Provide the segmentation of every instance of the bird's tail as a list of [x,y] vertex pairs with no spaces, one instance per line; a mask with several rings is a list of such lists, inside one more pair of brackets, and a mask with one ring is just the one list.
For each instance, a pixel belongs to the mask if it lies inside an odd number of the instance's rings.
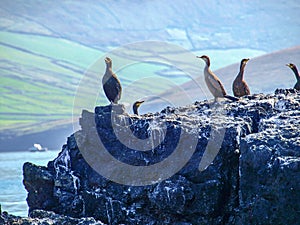
[[239,98],[228,95],[224,95],[224,98],[226,98],[233,101],[238,101],[239,99]]

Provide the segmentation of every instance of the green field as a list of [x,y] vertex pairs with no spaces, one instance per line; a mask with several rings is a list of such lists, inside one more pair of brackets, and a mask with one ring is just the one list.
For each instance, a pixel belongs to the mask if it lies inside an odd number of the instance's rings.
[[[0,114],[0,131],[7,130],[18,132],[34,132],[38,130],[45,130],[57,124],[52,121],[69,122],[73,113],[78,116],[82,109],[92,110],[95,105],[108,104],[101,87],[101,79],[105,69],[103,59],[105,52],[74,42],[60,38],[2,31],[0,35],[0,99],[1,103]],[[127,107],[127,111],[131,112],[131,105],[135,100],[158,95],[170,89],[175,85],[181,85],[191,79],[183,72],[167,65],[141,61],[137,63],[119,66],[115,71],[120,79],[123,87],[122,101]],[[207,50],[196,53],[212,55],[212,61],[219,62],[214,64],[214,69],[239,61],[242,54],[251,57],[263,54],[264,52],[246,49],[234,50]],[[141,58],[150,53],[139,51]],[[88,79],[84,79],[90,74],[94,74]],[[199,61],[199,71],[202,65]],[[80,98],[75,100],[75,107],[73,98]],[[82,91],[78,95],[77,90]]]
[[78,84],[86,69],[92,63],[98,58],[103,55],[103,52],[69,41],[57,38],[6,32],[0,32],[0,71],[1,77],[0,85],[1,95],[0,124],[1,130],[8,129],[24,129],[32,126],[38,123],[57,120],[69,119],[72,114],[72,110],[74,95]]
[[[1,80],[0,85],[1,95],[0,124],[1,130],[17,130],[20,132],[32,129],[33,133],[38,124],[40,130],[47,122],[59,120],[66,120],[71,118],[73,110],[73,103],[77,88],[79,84],[85,86],[84,98],[94,98],[99,91],[99,86],[93,86],[93,81],[84,84],[80,82],[86,71],[92,68],[94,63],[102,63],[97,60],[105,54],[101,51],[70,41],[58,38],[26,34],[6,32],[0,32],[0,68]],[[159,65],[139,63],[133,66],[124,67],[117,72],[124,88],[125,89],[137,80],[151,76],[157,76],[156,72],[167,67]],[[168,88],[168,81],[157,84],[152,84],[140,82],[139,89],[140,97],[149,94],[158,93]],[[126,94],[124,94],[124,102],[131,102],[136,98],[136,87],[133,91],[128,89]],[[107,100],[101,96],[95,104],[108,104]],[[86,106],[82,103],[82,109],[79,105],[77,111],[81,111]],[[99,78],[100,80],[104,71],[99,71]],[[141,74],[134,71],[143,71]],[[185,81],[180,78],[181,83]]]

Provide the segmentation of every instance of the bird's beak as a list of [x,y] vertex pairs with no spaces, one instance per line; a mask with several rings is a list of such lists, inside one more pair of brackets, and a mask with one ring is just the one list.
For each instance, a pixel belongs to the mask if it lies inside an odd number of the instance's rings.
[[139,101],[137,104],[138,107],[143,103],[146,101]]
[[197,58],[201,58],[201,56],[196,56]]
[[244,61],[244,64],[247,64],[250,59],[248,58],[247,57]]

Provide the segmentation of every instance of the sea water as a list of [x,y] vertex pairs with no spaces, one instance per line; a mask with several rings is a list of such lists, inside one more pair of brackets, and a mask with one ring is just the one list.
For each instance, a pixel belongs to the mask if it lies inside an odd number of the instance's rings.
[[22,167],[25,162],[30,162],[42,166],[46,166],[49,161],[54,159],[58,154],[60,152],[51,150],[43,152],[28,152],[30,151],[22,152],[1,152],[0,155],[0,202],[2,209],[2,211],[6,211],[11,214],[19,216],[28,216],[28,208],[26,200],[27,196],[27,192],[24,187],[23,182],[23,172]]

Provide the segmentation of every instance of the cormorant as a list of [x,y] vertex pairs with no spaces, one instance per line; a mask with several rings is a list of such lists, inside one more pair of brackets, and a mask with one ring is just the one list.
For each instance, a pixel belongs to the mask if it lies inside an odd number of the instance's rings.
[[200,58],[204,60],[206,64],[204,70],[204,75],[206,84],[208,88],[214,97],[216,102],[217,97],[218,98],[227,98],[233,101],[237,101],[239,99],[232,96],[227,95],[225,90],[221,82],[217,76],[210,70],[210,60],[208,56],[204,55],[200,56],[202,57],[197,56],[197,58]]
[[144,101],[136,101],[133,105],[133,110],[134,114],[139,115],[138,113],[138,109],[140,106]]
[[300,78],[296,65],[293,64],[293,63],[289,63],[285,65],[291,68],[291,69],[294,73],[296,77],[297,82],[296,83],[294,86],[294,89],[299,90],[300,90]]
[[235,97],[241,97],[245,95],[250,95],[250,90],[247,84],[243,79],[244,71],[244,69],[246,65],[249,60],[248,58],[246,59],[242,59],[240,65],[240,70],[238,74],[233,83],[232,88]]
[[111,103],[113,103],[117,104],[121,97],[122,88],[119,80],[116,75],[112,71],[112,60],[108,57],[105,58],[106,67],[106,71],[104,75],[103,74],[102,82],[103,88],[106,96]]

